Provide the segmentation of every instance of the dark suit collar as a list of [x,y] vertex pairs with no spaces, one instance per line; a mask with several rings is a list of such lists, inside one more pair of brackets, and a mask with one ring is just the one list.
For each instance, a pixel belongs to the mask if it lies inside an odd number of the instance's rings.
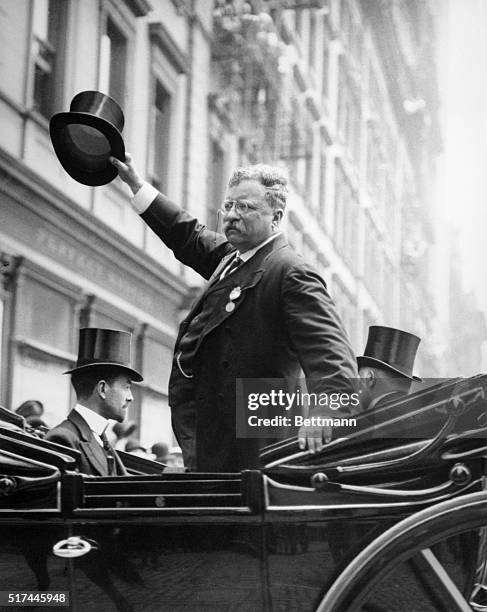
[[87,406],[83,405],[78,402],[74,408],[74,409],[83,419],[87,424],[91,431],[101,437],[103,433],[107,428],[109,424],[109,420],[92,409]]
[[[237,272],[240,286],[242,291],[253,286],[259,281],[264,269],[264,265],[266,260],[271,254],[277,250],[287,246],[287,240],[282,232],[274,239],[262,247],[255,253],[253,257],[242,265]],[[222,258],[222,259],[212,275],[206,288],[192,307],[185,319],[187,323],[192,320],[201,307],[203,300],[207,294],[216,290],[220,290],[225,287],[234,285],[236,278],[235,274],[231,274],[220,280],[219,277],[226,264],[235,256],[236,250],[235,248]],[[184,325],[180,328],[177,340],[176,345],[187,328]]]
[[223,270],[229,262],[236,254],[236,250],[234,249],[224,256],[209,279],[207,287],[208,287],[218,280]]
[[[250,262],[257,261],[261,262],[264,261],[265,257],[275,250],[287,245],[287,240],[282,232],[265,244],[254,253],[250,259],[246,259],[244,253],[244,264],[250,264]],[[239,252],[234,248],[224,256],[211,276],[207,288],[215,283],[219,281],[219,277],[224,269],[233,257]]]
[[259,263],[259,266],[264,263],[269,255],[275,251],[287,246],[288,243],[286,238],[282,232],[272,240],[259,249],[247,263],[247,264],[251,264],[253,262]]
[[236,254],[244,261],[249,261],[253,257],[263,248],[269,244],[277,239],[282,234],[281,230],[280,232],[274,233],[269,236],[262,242],[257,246],[241,254],[237,249]]
[[[223,292],[229,301],[232,289],[238,286],[239,292],[239,296],[234,299],[235,309],[230,311],[223,307],[216,310],[213,314],[209,323],[205,327],[198,340],[195,350],[196,353],[204,338],[231,316],[239,309],[248,291],[258,284],[261,279],[265,269],[265,263],[272,253],[288,245],[287,240],[283,235],[279,235],[273,240],[258,250],[252,258],[240,266],[234,273],[230,274],[208,286],[205,292],[197,305],[198,309],[203,297],[214,292]],[[186,329],[181,329],[178,338],[178,342]],[[194,316],[195,308],[190,314],[188,321]]]
[[108,473],[107,461],[104,450],[95,438],[89,426],[82,416],[77,411],[72,409],[67,418],[78,430],[80,439],[80,448],[95,473],[105,477]]
[[[243,263],[239,269],[244,277],[244,287],[253,283],[253,276],[255,272],[262,271],[267,257],[273,252],[287,245],[287,240],[282,233],[259,249],[251,258]],[[223,258],[208,285],[205,293],[214,288],[224,286],[228,284],[233,284],[234,273],[229,275],[220,280],[219,277],[222,271],[230,260],[235,256],[235,250]]]
[[93,433],[90,428],[88,424],[82,416],[74,408],[68,415],[68,419],[78,430],[80,435],[80,439],[85,440],[83,441],[88,442],[92,440],[96,442],[94,438]]

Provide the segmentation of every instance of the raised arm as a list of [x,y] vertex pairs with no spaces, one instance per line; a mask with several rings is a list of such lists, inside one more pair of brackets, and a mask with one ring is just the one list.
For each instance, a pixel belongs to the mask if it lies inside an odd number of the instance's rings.
[[195,218],[142,179],[137,170],[130,154],[126,153],[125,163],[113,157],[109,160],[117,168],[120,177],[128,186],[134,195],[133,206],[146,223],[173,253],[178,260],[192,268],[207,280],[216,268],[224,255],[233,249],[224,236],[208,229]]

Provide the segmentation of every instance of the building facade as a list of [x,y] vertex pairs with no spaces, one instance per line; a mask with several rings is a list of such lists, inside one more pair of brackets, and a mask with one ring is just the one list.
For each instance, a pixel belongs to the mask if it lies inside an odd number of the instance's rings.
[[237,164],[260,162],[280,164],[290,170],[291,194],[285,230],[292,245],[310,261],[326,279],[358,355],[363,350],[368,326],[373,323],[397,326],[419,334],[424,339],[418,369],[425,375],[441,375],[438,356],[427,350],[435,309],[428,291],[428,262],[434,239],[429,204],[436,156],[441,146],[437,117],[438,102],[434,74],[434,3],[411,0],[269,0],[265,1],[145,0],[4,0],[0,7],[0,245],[2,280],[0,287],[0,403],[13,408],[30,397],[44,401],[49,426],[62,418],[74,401],[68,378],[61,375],[76,360],[77,330],[83,325],[125,329],[134,333],[135,365],[146,378],[137,388],[131,416],[138,422],[144,444],[161,439],[173,444],[166,390],[177,327],[202,279],[176,261],[131,208],[127,189],[118,179],[103,187],[89,188],[72,181],[56,159],[49,137],[48,120],[53,113],[66,110],[75,93],[96,88],[118,100],[125,114],[124,141],[146,179],[216,230],[227,177]]
[[[438,348],[443,331],[435,325],[435,305],[431,293],[431,259],[435,242],[434,218],[436,161],[442,147],[438,115],[439,104],[436,71],[436,3],[411,0],[342,0],[243,2],[216,2],[214,36],[212,113],[234,138],[227,136],[229,157],[237,146],[239,159],[251,162],[272,160],[289,168],[293,189],[286,230],[291,244],[319,269],[327,281],[357,353],[363,349],[370,323],[396,326],[418,334],[424,340],[416,363],[426,377],[445,374]],[[217,134],[214,145],[221,167],[226,168],[222,138]]]

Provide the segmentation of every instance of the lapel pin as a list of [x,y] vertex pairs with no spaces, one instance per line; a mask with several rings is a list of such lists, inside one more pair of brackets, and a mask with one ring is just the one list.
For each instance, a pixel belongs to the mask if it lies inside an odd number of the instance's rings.
[[233,288],[229,296],[229,299],[233,301],[234,301],[239,298],[241,294],[241,290],[240,286],[237,286]]

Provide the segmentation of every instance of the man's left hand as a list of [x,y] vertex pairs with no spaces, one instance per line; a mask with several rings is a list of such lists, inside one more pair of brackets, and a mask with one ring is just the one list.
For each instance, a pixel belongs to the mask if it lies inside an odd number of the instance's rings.
[[299,449],[304,450],[307,448],[313,453],[321,451],[325,445],[332,441],[332,428],[328,426],[303,426],[299,430],[298,435]]

